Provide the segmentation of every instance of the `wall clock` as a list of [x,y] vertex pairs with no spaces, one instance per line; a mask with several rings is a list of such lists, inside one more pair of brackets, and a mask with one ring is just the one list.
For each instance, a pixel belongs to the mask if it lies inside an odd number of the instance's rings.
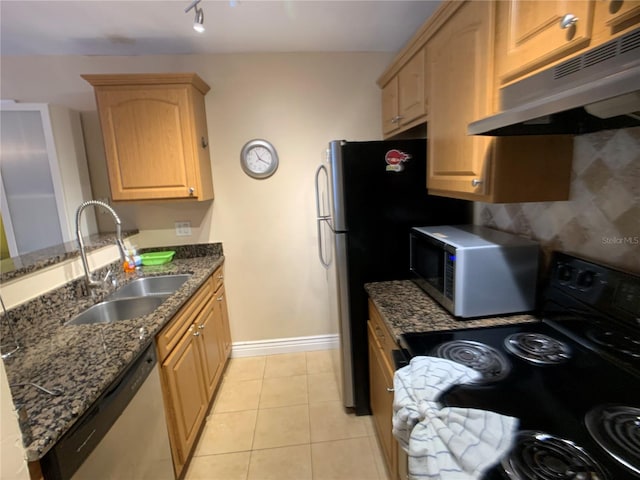
[[241,150],[241,166],[245,173],[253,178],[262,179],[269,177],[274,174],[278,166],[278,156],[276,150],[270,142],[260,139],[254,139],[246,143]]

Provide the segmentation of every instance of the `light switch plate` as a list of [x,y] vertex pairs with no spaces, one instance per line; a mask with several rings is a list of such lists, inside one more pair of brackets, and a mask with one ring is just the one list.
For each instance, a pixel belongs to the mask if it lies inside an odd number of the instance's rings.
[[191,225],[189,221],[182,221],[178,222],[175,222],[175,227],[176,235],[179,236],[191,236],[192,232],[191,231]]

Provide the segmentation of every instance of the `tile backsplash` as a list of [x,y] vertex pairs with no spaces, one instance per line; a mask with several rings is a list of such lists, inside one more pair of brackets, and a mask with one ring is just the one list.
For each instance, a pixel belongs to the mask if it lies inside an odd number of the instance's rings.
[[640,274],[640,127],[604,131],[575,137],[570,199],[562,202],[542,202],[507,204],[476,203],[476,223],[523,236],[539,241],[546,258],[554,250],[561,250]]

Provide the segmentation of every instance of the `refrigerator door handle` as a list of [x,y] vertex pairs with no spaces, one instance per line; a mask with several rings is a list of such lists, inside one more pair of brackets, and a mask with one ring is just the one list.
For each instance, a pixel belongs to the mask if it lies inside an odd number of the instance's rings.
[[[323,209],[324,203],[321,199],[320,179],[320,175],[323,171],[328,180],[328,173],[327,169],[324,165],[320,165],[316,172],[315,177],[316,208],[317,218],[318,253],[321,264],[326,268],[330,268],[330,259],[326,259],[324,253],[325,240],[323,236],[323,227],[322,222],[327,222],[331,219],[331,214],[324,214]],[[326,186],[328,189],[328,181]]]
[[322,233],[322,222],[326,221],[326,219],[318,218],[317,221],[318,248],[318,252],[320,261],[322,265],[326,268],[330,268],[330,259],[329,261],[324,258],[323,245],[324,245]]
[[316,204],[317,219],[325,219],[330,218],[330,215],[325,215],[321,210],[321,205],[319,181],[320,181],[319,177],[321,172],[325,171],[324,172],[328,179],[328,171],[324,165],[320,165],[317,170],[315,176],[315,182]]

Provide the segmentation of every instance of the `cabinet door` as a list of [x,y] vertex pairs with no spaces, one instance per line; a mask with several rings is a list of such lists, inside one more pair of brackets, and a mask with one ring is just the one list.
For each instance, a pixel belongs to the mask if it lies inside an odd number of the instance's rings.
[[372,325],[368,322],[369,369],[370,381],[370,403],[375,427],[385,458],[391,478],[395,479],[397,474],[396,443],[392,433],[393,393],[393,372],[383,355],[382,349],[378,343]]
[[385,136],[393,132],[399,128],[398,94],[398,77],[396,76],[386,85],[382,89],[382,129]]
[[203,375],[207,391],[207,399],[211,398],[215,390],[220,373],[222,356],[219,339],[220,333],[216,331],[216,321],[217,305],[212,299],[204,308],[195,324],[199,339],[199,347],[203,370]]
[[[558,0],[550,1],[528,0],[511,0],[507,2],[498,2],[500,8],[508,8],[507,20],[497,26],[499,34],[504,36],[503,40],[506,48],[504,63],[499,73],[502,80],[507,81],[571,54],[589,44],[592,35],[594,0]],[[563,27],[563,19],[567,19],[571,16],[575,21],[569,26]]]
[[224,285],[223,285],[215,292],[215,299],[218,306],[219,326],[219,336],[221,343],[222,362],[224,363],[229,356],[230,355],[232,346],[228,313],[226,297]]
[[[596,9],[604,7],[603,21],[607,30],[606,32],[607,36],[614,36],[621,31],[640,24],[640,0],[607,0],[596,5]],[[603,41],[607,40],[606,36]]]
[[203,374],[195,336],[196,330],[193,325],[184,335],[176,347],[163,363],[162,370],[170,399],[170,410],[169,414],[172,421],[172,434],[171,438],[175,445],[179,458],[177,463],[181,465],[185,463],[191,449],[197,437],[200,427],[205,416],[208,404],[205,387],[202,380]]
[[425,49],[423,48],[413,56],[409,62],[402,68],[398,74],[398,108],[400,119],[400,123],[405,125],[426,114],[425,93]]
[[96,91],[104,140],[111,191],[114,200],[127,200],[165,198],[186,198],[199,196],[197,178],[198,152],[193,142],[193,123],[188,86],[163,87],[106,87]]
[[467,135],[467,124],[487,115],[491,108],[493,80],[492,45],[489,28],[493,11],[493,2],[465,2],[427,44],[429,104],[430,112],[428,151],[428,173],[427,186],[430,191],[444,190],[484,196],[489,191],[490,147],[490,138]]

